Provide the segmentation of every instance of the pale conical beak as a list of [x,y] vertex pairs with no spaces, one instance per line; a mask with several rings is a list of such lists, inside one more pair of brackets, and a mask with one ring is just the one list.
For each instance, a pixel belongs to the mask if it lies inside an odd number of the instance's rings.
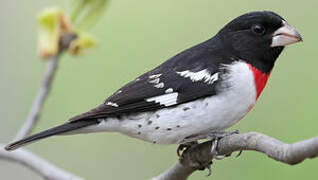
[[283,26],[274,32],[273,35],[271,47],[284,46],[291,44],[293,44],[302,41],[302,38],[300,34],[292,27],[285,21],[283,21]]

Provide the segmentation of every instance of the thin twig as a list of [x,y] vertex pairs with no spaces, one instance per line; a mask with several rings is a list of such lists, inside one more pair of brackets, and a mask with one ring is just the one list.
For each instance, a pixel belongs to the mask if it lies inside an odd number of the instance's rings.
[[32,153],[28,151],[23,149],[19,149],[13,152],[8,152],[4,150],[4,145],[0,145],[0,159],[3,159],[14,162],[19,163],[27,167],[43,177],[44,179],[49,180],[84,180],[83,178],[79,177],[76,176],[59,168],[39,157]]
[[64,50],[68,49],[72,41],[76,39],[77,35],[73,33],[64,33],[60,39],[59,44],[59,50],[57,54],[49,59],[47,67],[45,72],[39,89],[26,120],[20,129],[15,138],[15,140],[19,140],[29,135],[36,124],[40,116],[41,111],[45,101],[47,98],[51,88],[51,85],[55,76],[57,68],[59,58],[62,54]]
[[[260,152],[266,154],[270,158],[287,164],[294,165],[300,163],[308,158],[314,158],[318,156],[318,137],[312,138],[302,141],[291,144],[287,144],[266,135],[260,133],[254,132],[242,134],[236,134],[223,138],[219,141],[217,150],[219,155],[229,155],[236,151],[246,150],[250,150]],[[212,159],[211,152],[211,143],[210,141],[192,147],[183,153],[181,160],[176,163],[175,165],[158,176],[151,180],[186,180],[194,171],[202,169],[206,165],[210,163]]]
[[[75,34],[71,33],[65,33],[61,38],[59,51],[57,55],[52,57],[49,61],[41,83],[41,85],[37,95],[34,101],[28,116],[26,120],[15,138],[18,140],[23,138],[29,134],[35,126],[39,118],[43,105],[45,101],[48,96],[57,68],[59,58],[65,49],[67,49],[70,44],[73,40],[77,38]],[[0,159],[3,159],[19,163],[29,168],[40,175],[44,178],[48,180],[83,180],[83,178],[78,177],[57,167],[41,158],[30,152],[26,150],[22,149],[17,150],[13,152],[8,152],[4,150],[4,145],[0,145]]]
[[158,176],[150,179],[151,180],[186,180],[196,169],[192,167],[188,166],[185,166],[180,163],[180,161],[179,161],[169,169],[164,172]]
[[57,56],[52,57],[49,61],[41,83],[40,88],[33,103],[29,113],[26,119],[26,120],[20,129],[15,138],[15,140],[17,140],[21,139],[30,134],[32,130],[36,124],[38,120],[44,103],[48,95],[56,72],[59,56],[60,55],[55,55]]

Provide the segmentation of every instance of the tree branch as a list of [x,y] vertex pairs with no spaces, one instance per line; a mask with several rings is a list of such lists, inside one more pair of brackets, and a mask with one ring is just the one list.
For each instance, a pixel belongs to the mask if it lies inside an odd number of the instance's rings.
[[4,150],[4,145],[0,144],[0,159],[4,159],[10,161],[16,162],[25,166],[32,170],[43,177],[44,179],[49,180],[85,180],[65,171],[59,168],[39,157],[32,153],[28,151],[23,149],[19,149],[13,152],[8,152]]
[[48,60],[48,64],[45,73],[43,74],[43,78],[39,89],[25,122],[24,123],[17,134],[15,138],[15,140],[19,140],[25,137],[30,134],[30,133],[36,124],[40,116],[41,111],[45,101],[47,98],[51,88],[51,85],[55,76],[57,68],[59,58],[62,54],[64,50],[69,48],[68,47],[70,46],[71,42],[77,38],[77,35],[73,33],[64,33],[60,39],[59,44],[59,52]]
[[[318,156],[318,137],[312,138],[302,141],[291,144],[287,144],[266,135],[260,133],[254,132],[242,134],[236,134],[229,136],[223,138],[219,141],[217,149],[219,155],[230,155],[232,152],[244,150],[250,150],[260,152],[266,154],[270,158],[287,164],[294,165],[300,163],[304,160],[308,158],[314,158]],[[158,176],[151,180],[186,180],[194,171],[202,169],[211,162],[212,158],[210,151],[211,151],[211,143],[212,142],[208,141],[192,147],[187,150],[183,152],[181,160],[176,163],[175,165]]]
[[59,56],[60,55],[56,55],[49,60],[46,70],[43,76],[42,82],[39,89],[37,94],[26,120],[20,129],[15,138],[15,140],[18,140],[23,138],[28,135],[36,124],[38,120],[44,103],[49,93],[51,85],[55,75],[57,67]]
[[[54,56],[49,60],[45,73],[44,73],[41,85],[37,95],[34,101],[28,116],[26,120],[15,138],[17,140],[21,139],[28,135],[32,130],[35,126],[39,118],[43,105],[45,101],[48,96],[57,68],[59,58],[65,49],[67,49],[72,41],[78,37],[74,34],[70,33],[65,33],[60,39],[59,50],[58,54]],[[29,168],[40,175],[44,178],[48,180],[83,180],[83,178],[78,177],[59,168],[41,158],[30,152],[26,150],[22,149],[17,150],[13,152],[8,152],[4,150],[4,145],[0,144],[0,159],[3,159],[19,163]]]

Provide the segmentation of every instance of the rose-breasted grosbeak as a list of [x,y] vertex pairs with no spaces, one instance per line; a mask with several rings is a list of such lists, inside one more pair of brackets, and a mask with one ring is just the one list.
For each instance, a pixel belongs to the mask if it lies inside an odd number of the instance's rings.
[[57,135],[98,132],[119,132],[132,137],[159,144],[181,144],[208,137],[211,132],[218,132],[230,127],[239,121],[255,104],[265,85],[276,60],[286,45],[292,44],[302,40],[300,34],[295,30],[280,16],[270,11],[248,13],[234,19],[223,28],[212,38],[178,54],[152,70],[145,73],[121,88],[97,107],[87,112],[72,118],[66,123],[31,136],[10,144],[5,149],[14,150],[24,145],[50,136]]

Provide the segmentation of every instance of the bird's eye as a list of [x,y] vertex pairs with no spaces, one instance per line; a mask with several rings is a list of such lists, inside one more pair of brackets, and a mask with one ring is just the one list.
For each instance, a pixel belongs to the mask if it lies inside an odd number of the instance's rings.
[[264,26],[258,24],[253,26],[251,27],[253,28],[251,28],[253,32],[254,33],[258,35],[263,35],[264,34],[266,30],[265,30]]

